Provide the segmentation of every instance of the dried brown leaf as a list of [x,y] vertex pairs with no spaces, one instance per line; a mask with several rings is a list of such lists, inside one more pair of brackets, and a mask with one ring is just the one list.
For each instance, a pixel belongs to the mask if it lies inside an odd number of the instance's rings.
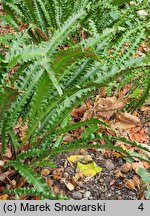
[[66,187],[71,191],[72,191],[76,188],[75,187],[72,183],[68,182],[70,183],[65,183]]
[[140,184],[141,184],[140,178],[136,175],[133,176],[133,181],[136,187],[140,188]]
[[125,173],[126,173],[132,170],[132,164],[127,162],[128,163],[123,164],[120,168],[121,171]]
[[118,179],[120,177],[125,178],[125,176],[120,170],[116,170],[115,173],[115,179]]
[[86,111],[87,109],[86,104],[82,105],[82,106],[78,108],[74,108],[71,113],[71,116],[75,119],[80,119]]
[[134,181],[131,179],[126,179],[124,180],[125,186],[125,187],[132,190],[136,190]]
[[9,196],[6,194],[2,195],[0,195],[0,200],[8,200]]
[[136,162],[132,163],[132,169],[137,173],[139,168],[144,168],[143,164],[140,160],[139,162]]
[[52,175],[54,179],[61,179],[63,175],[64,169],[65,168],[57,168],[53,171]]
[[83,121],[87,120],[93,117],[94,113],[94,112],[93,108],[89,109],[84,113],[82,120]]
[[44,168],[43,170],[42,168],[41,175],[48,176],[50,174],[50,170],[46,168]]
[[136,127],[136,125],[134,124],[124,122],[120,121],[117,122],[112,124],[111,123],[112,128],[119,129],[126,129],[124,130]]
[[140,119],[139,118],[135,116],[130,114],[131,113],[124,112],[124,113],[120,111],[116,113],[116,118],[121,121],[126,123],[133,124],[140,124]]
[[96,116],[104,119],[109,120],[111,116],[115,113],[116,110],[119,110],[124,107],[127,101],[127,99],[121,99],[114,96],[112,97],[103,98],[97,97],[94,104],[94,113],[96,113]]
[[58,186],[56,184],[53,188],[53,192],[57,195],[60,194],[60,190]]
[[138,127],[134,128],[132,128],[128,130],[128,135],[130,139],[130,140],[135,141],[140,143],[145,142],[147,142],[147,134],[144,128]]

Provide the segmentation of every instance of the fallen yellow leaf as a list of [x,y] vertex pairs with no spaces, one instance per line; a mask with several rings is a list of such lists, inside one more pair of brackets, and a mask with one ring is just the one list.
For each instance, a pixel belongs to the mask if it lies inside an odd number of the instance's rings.
[[80,161],[81,162],[86,163],[92,161],[92,157],[89,155],[72,155],[67,158],[69,162],[76,163]]
[[88,177],[92,177],[97,173],[102,171],[102,168],[100,167],[94,162],[87,164],[83,164],[79,162],[77,164],[77,169],[84,175]]

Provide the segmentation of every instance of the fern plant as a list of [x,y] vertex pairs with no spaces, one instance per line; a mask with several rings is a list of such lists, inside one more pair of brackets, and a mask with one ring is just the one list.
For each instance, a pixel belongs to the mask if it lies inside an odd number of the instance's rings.
[[[135,146],[140,149],[150,151],[148,148],[125,139],[111,136],[107,134],[98,132],[100,125],[110,127],[103,122],[96,119],[88,120],[84,122],[72,123],[70,120],[70,114],[73,108],[78,105],[91,95],[99,88],[105,86],[119,78],[128,79],[130,82],[130,76],[138,75],[142,69],[142,75],[143,84],[146,85],[143,91],[144,100],[148,97],[149,85],[148,71],[150,66],[145,55],[134,59],[134,54],[138,48],[142,41],[146,40],[148,23],[139,20],[139,24],[131,29],[129,26],[124,26],[125,30],[123,32],[118,25],[106,26],[102,31],[97,31],[95,27],[97,24],[92,21],[85,1],[67,1],[69,5],[73,5],[73,11],[68,6],[68,15],[62,18],[63,22],[58,16],[54,25],[53,33],[47,41],[43,41],[37,44],[32,43],[32,35],[29,35],[30,28],[17,33],[12,41],[8,50],[3,57],[1,61],[1,66],[2,70],[0,86],[0,136],[2,144],[1,158],[5,153],[7,145],[11,144],[13,151],[13,160],[7,163],[5,168],[10,166],[15,168],[26,180],[31,186],[27,188],[12,190],[17,194],[35,194],[39,195],[43,198],[55,199],[60,198],[51,193],[47,184],[36,172],[37,168],[48,165],[53,167],[52,158],[61,152],[70,151],[81,148],[106,148],[122,152],[130,157],[135,157],[150,162],[149,158],[136,152],[131,152],[120,147],[114,146],[114,142],[119,139],[129,145]],[[5,10],[11,15],[14,21],[18,15],[23,22],[29,22],[25,16],[33,20],[38,27],[40,21],[43,22],[48,18],[47,10],[50,11],[49,18],[55,13],[58,7],[47,9],[49,1],[34,1],[34,4],[30,1],[21,0],[16,3],[13,0],[9,1],[4,1]],[[63,137],[71,130],[83,126],[90,129],[81,135],[81,138],[63,146]],[[72,43],[72,34],[78,35],[79,30],[86,27],[89,34],[87,39],[81,37],[76,43]],[[65,9],[64,1],[54,1],[53,6],[59,4]],[[105,140],[106,145],[100,145],[99,140]],[[91,27],[96,32],[92,35],[90,31]],[[113,48],[114,52],[110,55],[109,48]],[[46,28],[41,30],[47,35]],[[32,14],[33,6],[36,12]],[[98,144],[89,144],[94,141]],[[53,17],[50,23],[55,21]],[[66,43],[68,48],[64,50]],[[123,49],[128,42],[126,49]],[[50,27],[46,23],[45,27]],[[121,21],[123,24],[123,17]]]
[[86,10],[86,14],[84,18],[80,23],[83,29],[87,30],[87,34],[92,35],[97,33],[102,33],[102,31],[113,26],[118,26],[120,29],[120,31],[125,31],[126,27],[131,27],[137,25],[141,21],[146,22],[144,21],[148,18],[144,16],[138,17],[137,10],[143,9],[148,10],[149,4],[148,0],[144,1],[137,1],[133,4],[126,0],[122,1],[118,1],[108,0],[107,2],[103,0],[81,0],[75,1],[65,0],[67,1],[59,0],[30,0],[32,1],[24,0],[17,0],[19,1],[11,0],[2,0],[2,1],[6,14],[2,19],[7,23],[13,25],[16,30],[22,25],[27,24],[29,30],[29,34],[33,37],[34,41],[39,42],[42,40],[48,40],[48,38],[52,36],[55,30],[59,29],[66,20],[74,13],[76,13],[81,10]]

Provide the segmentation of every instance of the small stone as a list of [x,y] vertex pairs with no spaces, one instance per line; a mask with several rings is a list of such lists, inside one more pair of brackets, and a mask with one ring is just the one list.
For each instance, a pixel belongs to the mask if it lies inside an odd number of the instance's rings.
[[104,182],[104,179],[100,179],[99,182],[102,183]]
[[113,170],[115,168],[114,164],[110,161],[108,161],[110,160],[106,161],[105,167],[109,170]]
[[106,183],[110,183],[111,181],[111,177],[110,176],[106,176],[105,179],[105,180]]
[[74,171],[71,167],[67,167],[65,170],[65,173],[66,171],[69,175],[73,176],[71,175],[74,175]]
[[73,198],[76,200],[81,200],[82,198],[82,194],[80,192],[76,191],[72,193]]
[[4,161],[0,160],[0,167],[3,167],[4,165]]
[[86,191],[84,195],[85,198],[89,198],[91,196],[91,192],[90,191]]
[[93,200],[95,199],[91,196],[87,199],[92,200]]
[[120,196],[118,196],[117,198],[118,200],[122,200],[124,199]]

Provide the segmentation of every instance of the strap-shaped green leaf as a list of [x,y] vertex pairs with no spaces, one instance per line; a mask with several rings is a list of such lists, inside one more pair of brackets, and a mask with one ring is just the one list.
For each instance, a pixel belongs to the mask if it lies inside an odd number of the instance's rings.
[[34,196],[38,196],[42,198],[40,199],[46,199],[55,200],[53,199],[57,200],[55,199],[59,200],[63,200],[67,198],[66,197],[58,195],[59,196],[57,196],[51,192],[49,192],[43,193],[36,190],[34,189],[36,188],[16,188],[18,189],[9,190],[5,190],[4,193],[9,194],[15,194],[19,196],[24,195]]
[[9,161],[11,162],[7,163],[6,167],[11,166],[12,166],[26,179],[29,184],[33,185],[35,189],[39,192],[45,193],[49,191],[49,187],[48,186],[42,177],[36,174],[28,165],[22,164],[20,162],[16,161]]

